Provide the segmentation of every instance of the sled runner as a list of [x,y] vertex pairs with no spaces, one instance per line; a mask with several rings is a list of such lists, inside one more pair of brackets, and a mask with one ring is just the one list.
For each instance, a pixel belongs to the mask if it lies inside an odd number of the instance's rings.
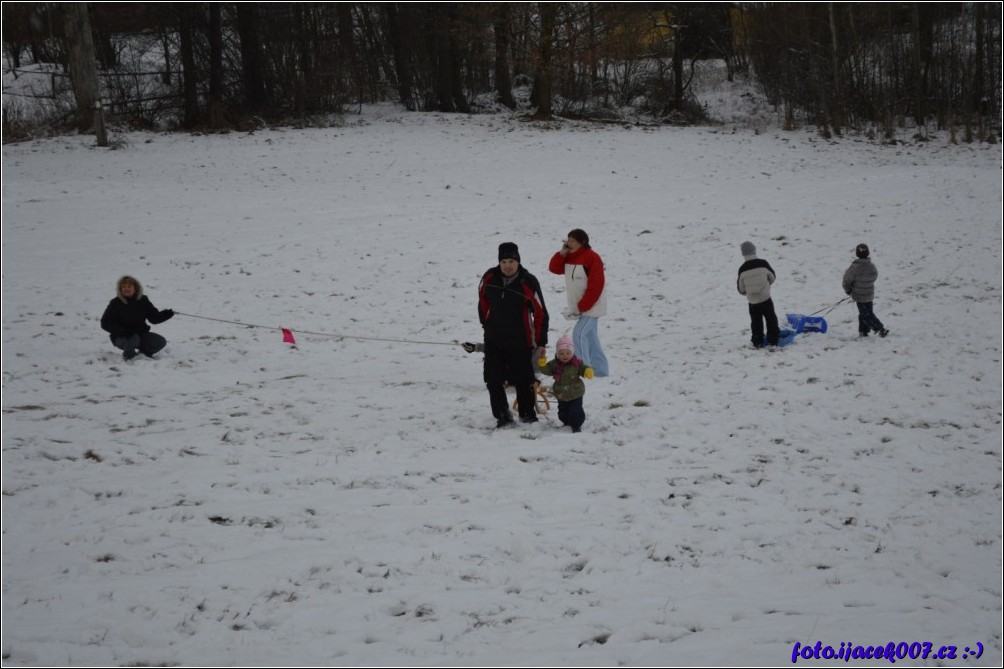
[[[547,389],[538,381],[534,381],[533,387],[536,396],[535,400],[536,404],[535,407],[537,415],[544,415],[550,409],[550,402],[547,393]],[[512,408],[518,410],[518,399],[513,399]]]
[[[535,401],[535,407],[537,415],[544,415],[550,408],[550,401],[547,394],[548,389],[541,384],[539,380],[535,380],[533,384],[534,392],[536,396]],[[474,352],[484,352],[484,343],[457,342],[469,353]],[[513,399],[512,408],[518,410],[518,399]],[[504,386],[508,388],[512,387],[507,381]]]
[[792,343],[797,333],[796,331],[790,329],[784,328],[779,331],[778,347],[782,347]]

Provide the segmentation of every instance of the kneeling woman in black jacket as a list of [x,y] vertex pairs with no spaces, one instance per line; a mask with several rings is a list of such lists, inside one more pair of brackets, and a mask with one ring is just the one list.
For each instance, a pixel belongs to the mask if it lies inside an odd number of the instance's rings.
[[141,353],[150,358],[166,346],[165,338],[151,331],[146,321],[155,324],[162,323],[173,317],[174,311],[169,309],[158,311],[143,293],[141,284],[132,276],[124,276],[117,282],[117,297],[111,300],[101,318],[101,328],[110,333],[110,339],[117,348],[122,349],[124,359],[129,360]]

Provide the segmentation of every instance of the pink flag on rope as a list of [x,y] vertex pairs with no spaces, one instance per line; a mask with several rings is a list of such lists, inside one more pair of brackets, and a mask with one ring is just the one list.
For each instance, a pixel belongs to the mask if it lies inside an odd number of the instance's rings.
[[294,336],[291,330],[286,328],[281,328],[283,335],[283,342],[295,345],[296,343]]

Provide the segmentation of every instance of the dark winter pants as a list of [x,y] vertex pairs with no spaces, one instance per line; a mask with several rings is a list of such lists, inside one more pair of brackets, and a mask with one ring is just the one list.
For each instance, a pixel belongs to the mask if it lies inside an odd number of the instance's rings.
[[863,335],[867,335],[870,329],[879,332],[884,329],[882,322],[876,317],[873,311],[873,302],[856,302],[859,313],[859,333]]
[[485,342],[484,379],[489,392],[492,413],[496,419],[503,419],[511,415],[509,409],[505,388],[507,382],[515,388],[520,418],[536,418],[536,395],[533,389],[533,384],[536,379],[531,363],[532,350],[528,348],[504,349]]
[[137,349],[146,356],[151,357],[166,346],[166,339],[158,334],[152,332],[148,332],[141,335],[137,334],[125,337],[115,337],[112,342],[116,347],[125,351]]
[[571,426],[574,429],[581,428],[585,420],[585,415],[583,405],[583,398],[582,397],[572,400],[558,402],[558,417],[562,424]]
[[751,321],[751,340],[755,348],[761,348],[764,344],[764,333],[763,324],[766,320],[767,334],[766,341],[770,346],[777,346],[780,332],[777,318],[772,300],[769,299],[758,304],[749,304],[749,310]]

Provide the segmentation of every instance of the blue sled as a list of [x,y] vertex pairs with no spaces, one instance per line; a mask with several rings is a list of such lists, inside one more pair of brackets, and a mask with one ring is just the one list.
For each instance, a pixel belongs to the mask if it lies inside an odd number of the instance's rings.
[[786,315],[789,324],[796,334],[804,332],[813,332],[826,333],[827,329],[827,324],[825,318],[818,316],[808,316],[790,313]]
[[785,346],[793,342],[797,333],[793,330],[787,329],[785,328],[780,330],[779,335],[778,346],[781,347]]

